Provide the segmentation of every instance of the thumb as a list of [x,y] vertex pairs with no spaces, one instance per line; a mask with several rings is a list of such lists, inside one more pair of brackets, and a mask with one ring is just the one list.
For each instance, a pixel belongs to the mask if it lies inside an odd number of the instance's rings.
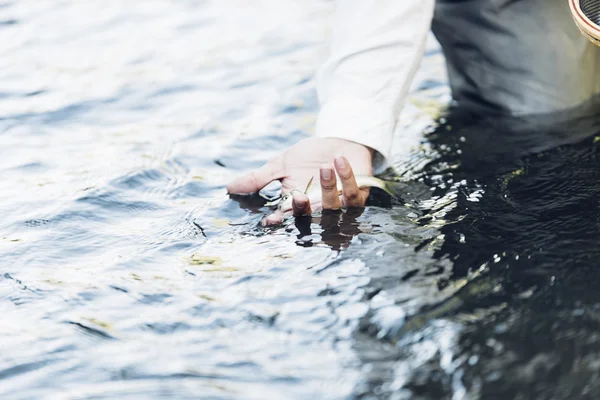
[[248,194],[257,192],[270,183],[275,180],[283,178],[282,169],[279,167],[280,163],[276,161],[271,161],[259,168],[230,182],[227,186],[227,192],[230,194]]

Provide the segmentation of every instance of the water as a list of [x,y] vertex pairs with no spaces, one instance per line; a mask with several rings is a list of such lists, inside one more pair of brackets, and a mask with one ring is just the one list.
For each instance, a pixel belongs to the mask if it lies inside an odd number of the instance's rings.
[[530,120],[484,119],[456,109],[437,120],[449,98],[440,51],[432,39],[398,129],[394,166],[408,186],[401,199],[390,199],[375,191],[366,210],[289,221],[273,230],[257,226],[267,211],[260,198],[229,199],[224,184],[312,132],[317,109],[313,73],[325,56],[332,2],[322,1],[217,1],[72,1],[0,3],[0,210],[0,300],[0,397],[9,399],[208,398],[220,399],[533,398],[598,398],[600,297],[598,291],[600,163],[599,122],[591,118],[564,119],[557,115]]

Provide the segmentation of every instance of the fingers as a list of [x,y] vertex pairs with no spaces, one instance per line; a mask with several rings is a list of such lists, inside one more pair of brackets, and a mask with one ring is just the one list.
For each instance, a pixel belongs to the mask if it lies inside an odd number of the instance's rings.
[[323,164],[320,168],[320,180],[322,200],[322,208],[326,210],[336,210],[341,208],[341,204],[337,187],[337,179],[332,166],[328,164]]
[[[312,213],[311,204],[309,198],[304,194],[300,193],[296,193],[293,198],[292,205],[292,212],[295,217],[310,216]],[[281,224],[283,222],[284,218],[289,211],[286,213],[283,211],[278,209],[273,213],[264,218],[261,222],[261,225],[266,227],[269,226],[273,226]]]
[[297,217],[300,216],[307,216],[312,213],[311,206],[309,198],[305,194],[299,193],[295,193],[293,196],[292,208],[293,210],[293,215]]
[[284,213],[279,210],[278,210],[271,214],[266,217],[261,221],[261,225],[264,227],[273,226],[278,225],[282,223],[284,219]]
[[264,187],[273,181],[283,177],[282,170],[279,166],[279,162],[275,161],[272,161],[249,173],[234,180],[227,185],[227,192],[230,194],[247,194],[259,192]]
[[344,207],[364,207],[368,195],[368,191],[360,190],[351,167],[347,159],[343,156],[336,156],[334,159],[334,165],[342,183],[342,198],[341,202]]
[[[313,200],[311,208],[311,201],[307,195],[296,189],[292,190],[293,195],[292,202],[292,214],[296,217],[311,216],[313,208],[327,210],[338,210],[342,208],[364,208],[369,194],[368,188],[359,188],[351,166],[345,156],[336,156],[334,160],[333,167],[329,164],[321,164],[320,171],[321,198]],[[251,193],[259,190],[272,181],[283,177],[273,165],[270,163],[229,184],[227,188],[230,193]],[[278,210],[262,220],[262,226],[271,226],[281,224],[285,216],[289,214],[289,210]],[[343,192],[340,197],[337,183],[339,178]]]

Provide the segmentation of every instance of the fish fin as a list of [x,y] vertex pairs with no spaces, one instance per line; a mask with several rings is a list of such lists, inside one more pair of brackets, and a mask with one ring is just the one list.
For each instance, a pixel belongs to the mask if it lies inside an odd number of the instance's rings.
[[384,180],[377,178],[373,177],[369,177],[368,182],[368,186],[376,187],[382,190],[392,197],[395,198],[399,198],[406,187],[407,187],[406,183],[398,181]]
[[397,182],[384,182],[384,183],[381,188],[384,191],[391,196],[395,198],[399,196],[400,188]]
[[357,181],[363,181],[364,179],[364,184],[359,183],[359,187],[375,187],[381,189],[389,195],[393,197],[397,197],[397,190],[395,190],[395,185],[396,187],[397,182],[390,181],[386,181],[372,176],[365,178],[358,178]]
[[314,178],[315,177],[311,177],[311,178],[308,183],[304,192],[304,194],[308,194],[308,192],[310,188],[312,185]]

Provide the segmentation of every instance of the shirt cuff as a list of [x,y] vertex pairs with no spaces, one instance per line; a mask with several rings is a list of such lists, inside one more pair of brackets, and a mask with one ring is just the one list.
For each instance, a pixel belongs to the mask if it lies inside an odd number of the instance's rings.
[[339,138],[355,142],[373,148],[376,152],[373,158],[373,174],[382,173],[389,165],[394,131],[396,120],[392,114],[381,111],[393,109],[380,104],[375,105],[371,103],[352,99],[345,99],[341,100],[331,100],[320,109],[316,125],[316,136],[326,138]]

